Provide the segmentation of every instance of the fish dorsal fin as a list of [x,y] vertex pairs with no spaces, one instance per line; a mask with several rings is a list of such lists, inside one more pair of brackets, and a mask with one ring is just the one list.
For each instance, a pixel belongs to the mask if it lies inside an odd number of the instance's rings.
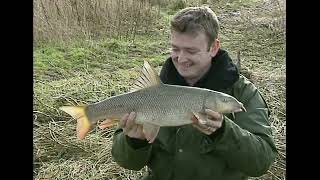
[[132,88],[131,87],[131,91],[134,91],[142,89],[149,87],[154,86],[161,84],[161,81],[158,75],[156,70],[152,67],[150,65],[147,61],[144,61],[144,65],[142,70],[142,74],[140,76],[136,81]]

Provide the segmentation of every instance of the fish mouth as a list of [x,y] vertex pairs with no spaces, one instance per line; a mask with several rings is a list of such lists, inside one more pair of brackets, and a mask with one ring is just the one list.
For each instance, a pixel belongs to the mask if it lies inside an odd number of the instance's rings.
[[246,108],[243,106],[241,108],[242,111],[247,112]]
[[246,112],[247,112],[247,111],[244,106],[242,106],[238,109],[234,110],[235,114],[237,112],[243,112],[241,111]]

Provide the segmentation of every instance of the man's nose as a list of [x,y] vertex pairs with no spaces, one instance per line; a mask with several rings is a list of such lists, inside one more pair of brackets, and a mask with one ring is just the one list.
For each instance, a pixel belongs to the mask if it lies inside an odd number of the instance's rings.
[[187,61],[187,57],[185,52],[184,51],[180,51],[177,57],[177,59],[178,63],[182,63],[186,61]]

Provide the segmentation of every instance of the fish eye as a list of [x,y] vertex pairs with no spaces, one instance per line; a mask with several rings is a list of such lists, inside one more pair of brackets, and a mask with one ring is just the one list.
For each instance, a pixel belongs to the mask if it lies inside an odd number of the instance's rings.
[[221,99],[224,101],[222,102],[227,102],[227,99],[225,98]]

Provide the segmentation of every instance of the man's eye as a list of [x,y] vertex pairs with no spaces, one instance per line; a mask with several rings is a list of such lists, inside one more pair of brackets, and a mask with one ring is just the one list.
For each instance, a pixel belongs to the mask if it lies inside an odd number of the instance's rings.
[[198,52],[196,51],[186,51],[190,54],[196,54]]

